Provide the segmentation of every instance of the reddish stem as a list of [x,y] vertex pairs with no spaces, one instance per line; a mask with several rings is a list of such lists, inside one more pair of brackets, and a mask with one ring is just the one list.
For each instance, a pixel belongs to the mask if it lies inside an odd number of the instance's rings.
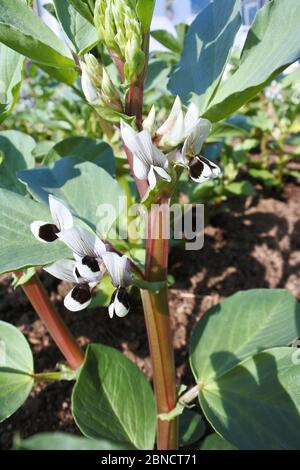
[[[50,300],[46,291],[38,276],[34,275],[30,280],[21,286],[34,309],[46,326],[51,336],[72,369],[76,370],[80,367],[84,359],[84,353],[67,327]],[[21,277],[22,273],[16,272],[17,277]]]
[[[175,408],[177,399],[176,392],[176,375],[172,334],[170,326],[168,299],[168,290],[166,285],[160,292],[156,294],[146,291],[142,291],[142,296],[144,308],[153,368],[153,376],[155,391],[158,413],[166,413]],[[153,205],[148,216],[148,235],[146,255],[146,279],[150,282],[166,281],[168,269],[168,260],[169,240],[165,231],[169,224],[169,201],[162,199],[160,205]],[[157,446],[159,450],[176,450],[178,447],[178,419],[170,421],[164,421],[158,420],[158,425]]]
[[[151,358],[153,370],[153,379],[158,413],[166,413],[172,410],[176,405],[176,376],[172,336],[169,317],[168,298],[167,286],[157,294],[145,290],[141,290]],[[160,281],[166,282],[167,277],[169,241],[163,235],[163,225],[169,222],[169,214],[166,221],[165,216],[159,217],[160,203],[149,210],[148,217],[148,231],[146,243],[146,279],[151,282]],[[149,35],[145,35],[143,49],[145,53],[145,69],[135,82],[130,84],[125,107],[127,115],[136,117],[136,125],[140,131],[142,127],[142,120],[144,81],[147,74]],[[178,420],[164,421],[158,419],[157,432],[157,449],[162,450],[176,450],[178,446]],[[137,179],[133,171],[133,158],[130,152],[123,143],[131,171],[139,193],[142,199],[149,188],[148,182]],[[169,200],[160,201],[169,207]]]

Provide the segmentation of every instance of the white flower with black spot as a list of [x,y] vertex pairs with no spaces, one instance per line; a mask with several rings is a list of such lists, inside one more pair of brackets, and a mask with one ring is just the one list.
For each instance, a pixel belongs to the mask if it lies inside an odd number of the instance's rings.
[[77,268],[77,263],[74,261],[65,259],[57,262],[49,266],[44,267],[43,269],[58,279],[71,283],[76,284],[64,298],[64,304],[67,309],[74,312],[85,309],[90,303],[92,298],[92,290],[101,279],[103,274],[99,273],[97,280],[95,278],[91,279],[81,276]]
[[79,226],[74,226],[71,228],[58,233],[58,238],[62,241],[72,250],[76,263],[76,267],[80,276],[91,281],[98,281],[99,275],[103,275],[105,268],[102,258],[103,255],[106,251],[106,244],[101,239],[91,232]]
[[73,225],[73,217],[71,212],[66,203],[57,198],[50,194],[48,199],[51,215],[54,223],[43,221],[34,221],[30,226],[32,232],[35,237],[39,240],[46,243],[55,241],[58,237],[58,234],[63,230],[70,229]]
[[131,275],[129,271],[129,259],[125,256],[121,256],[112,252],[108,252],[103,255],[103,261],[109,274],[110,274],[113,286],[117,288],[116,289],[112,296],[110,305],[109,306],[109,315],[111,319],[115,315],[119,317],[123,317],[127,315],[129,311],[130,307],[130,300],[128,292],[126,287],[131,284],[132,280]]

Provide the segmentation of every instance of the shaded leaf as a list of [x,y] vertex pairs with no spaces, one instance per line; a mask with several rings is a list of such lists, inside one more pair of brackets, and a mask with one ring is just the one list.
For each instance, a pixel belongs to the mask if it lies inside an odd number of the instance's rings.
[[[224,373],[220,373],[215,379],[207,382],[200,393],[200,404],[207,418],[218,433],[241,450],[300,450],[300,377],[297,366],[292,360],[293,348],[281,347],[266,350],[247,359]],[[224,351],[213,353],[212,361],[217,365],[222,360],[228,362],[232,356],[231,352]]]
[[[252,289],[235,294],[208,310],[195,327],[191,338],[190,355],[191,366],[198,383],[204,383],[216,376],[220,376],[244,359],[258,352],[268,348],[287,345],[300,335],[300,308],[299,304],[288,291],[281,289]],[[222,358],[222,352],[226,353]]]
[[238,450],[234,446],[220,436],[216,433],[213,433],[205,438],[200,448],[200,450],[209,450],[207,451],[218,450],[222,451],[225,450]]
[[154,446],[156,423],[156,414],[153,394],[150,386],[146,379],[135,365],[116,350],[106,346],[96,344],[88,346],[86,357],[73,391],[72,400],[72,410],[76,423],[84,434],[88,437],[96,439],[103,438],[131,445],[138,449],[151,450]]
[[74,450],[72,451],[83,450],[130,450],[131,447],[106,440],[106,439],[99,440],[87,439],[87,438],[60,432],[55,432],[51,433],[40,433],[25,439],[15,439],[14,444],[14,450],[54,450],[58,451],[67,450]]
[[30,230],[30,224],[36,220],[52,221],[49,209],[44,205],[11,191],[0,189],[0,210],[1,214],[0,233],[0,248],[1,252],[0,263],[0,273],[16,271],[26,267],[36,266],[49,264],[60,259],[70,257],[72,252],[60,241],[55,241],[48,244],[42,243],[35,239]]
[[101,236],[106,236],[109,230],[124,209],[125,205],[125,200],[123,190],[116,180],[111,177],[104,169],[89,161],[84,162],[76,157],[66,157],[56,161],[52,167],[46,167],[36,168],[32,170],[26,170],[18,173],[20,180],[25,183],[33,197],[48,204],[48,195],[52,194],[67,202],[73,213],[85,223],[96,229]]
[[0,150],[4,158],[2,163],[0,166],[0,187],[18,192],[22,194],[26,194],[26,188],[17,178],[16,173],[20,170],[34,167],[35,160],[32,154],[36,144],[33,138],[21,132],[13,130],[9,130],[0,132]]
[[24,402],[28,396],[32,388],[34,381],[32,376],[33,372],[33,357],[29,346],[25,338],[18,329],[6,322],[0,321],[0,422],[6,419],[18,409]]

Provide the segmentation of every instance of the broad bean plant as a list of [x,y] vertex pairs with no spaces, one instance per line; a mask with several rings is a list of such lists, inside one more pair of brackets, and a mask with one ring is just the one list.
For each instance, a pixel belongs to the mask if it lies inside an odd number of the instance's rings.
[[[176,25],[176,37],[164,31],[155,31],[152,35],[168,48],[168,52],[149,54],[149,36],[155,0],[53,0],[52,14],[60,24],[64,39],[55,35],[36,13],[30,0],[0,0],[0,120],[11,124],[0,132],[0,198],[1,212],[0,235],[0,273],[14,273],[14,284],[22,288],[67,362],[54,371],[36,373],[30,346],[19,330],[11,324],[0,321],[0,421],[9,418],[25,401],[36,382],[48,380],[73,380],[72,413],[83,438],[57,433],[34,436],[18,443],[21,448],[56,448],[174,450],[186,446],[196,449],[300,449],[300,362],[297,348],[300,325],[300,306],[287,290],[255,289],[237,293],[208,310],[196,325],[189,340],[189,360],[194,379],[193,387],[177,383],[168,302],[168,258],[170,243],[180,238],[186,249],[203,250],[203,224],[195,231],[183,204],[173,221],[170,214],[179,191],[186,191],[193,203],[205,199],[203,188],[209,188],[217,197],[221,181],[232,183],[235,173],[245,161],[241,157],[256,144],[244,139],[234,151],[225,145],[220,153],[208,154],[209,147],[224,131],[234,133],[237,128],[231,117],[250,101],[262,113],[276,113],[280,125],[280,94],[274,81],[283,70],[300,58],[300,3],[294,0],[270,0],[258,13],[248,32],[245,43],[230,75],[223,75],[241,24],[240,0],[214,0],[189,25]],[[47,273],[70,284],[63,306],[75,315],[85,315],[84,309],[100,305],[96,301],[100,292],[111,322],[119,322],[136,307],[133,292],[140,291],[153,370],[153,388],[136,365],[115,349],[101,344],[91,344],[83,351],[51,301],[39,277],[40,267]],[[24,75],[33,67],[48,75],[52,83],[39,80],[37,95],[51,101],[56,86],[63,82],[68,106],[55,105],[55,113],[71,124],[71,137],[65,139],[62,126],[52,142],[46,107],[42,115],[43,127],[36,144],[25,121],[35,100],[22,103],[21,85]],[[280,148],[286,144],[276,129],[260,128],[266,149],[275,133]],[[22,104],[22,132],[13,129],[13,107]],[[281,161],[276,185],[282,185],[285,161]],[[260,177],[262,169],[252,168],[252,175]],[[216,434],[206,435],[208,422]],[[275,92],[277,103],[269,104]]]

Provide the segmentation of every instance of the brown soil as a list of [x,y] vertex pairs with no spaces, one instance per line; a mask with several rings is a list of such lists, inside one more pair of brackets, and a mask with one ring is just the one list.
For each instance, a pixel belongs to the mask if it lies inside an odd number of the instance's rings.
[[[199,252],[186,252],[178,248],[172,250],[170,258],[170,271],[177,281],[170,290],[170,302],[176,354],[177,375],[187,384],[192,384],[192,378],[186,362],[186,346],[192,327],[204,312],[222,299],[238,291],[256,287],[274,288],[285,287],[300,300],[300,187],[289,182],[281,195],[259,191],[259,196],[242,200],[238,198],[230,201],[227,212],[217,215],[206,229],[204,249]],[[90,342],[100,342],[120,349],[131,359],[151,378],[151,367],[141,306],[134,307],[131,313],[123,319],[109,320],[106,310],[101,309],[74,314],[62,308],[62,298],[66,289],[64,283],[59,283],[45,273],[41,276],[68,325],[83,346]],[[38,384],[23,407],[9,419],[0,425],[0,449],[11,448],[12,436],[19,432],[23,438],[41,432],[57,430],[78,433],[70,412],[70,396],[73,384],[66,382]],[[1,300],[0,307],[0,319],[16,325],[28,338],[34,353],[36,371],[53,370],[58,362],[63,362],[62,357],[20,289],[12,290],[10,276],[5,276],[0,283]]]

